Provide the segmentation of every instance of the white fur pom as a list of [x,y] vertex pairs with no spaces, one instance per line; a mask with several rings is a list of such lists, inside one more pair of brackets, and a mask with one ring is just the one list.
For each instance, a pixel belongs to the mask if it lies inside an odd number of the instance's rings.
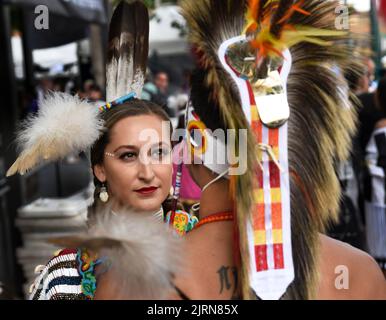
[[55,161],[64,157],[72,153],[77,153],[87,150],[97,140],[101,133],[103,126],[103,121],[98,117],[99,112],[98,107],[94,104],[82,100],[77,96],[59,92],[52,92],[40,101],[38,115],[29,117],[23,124],[17,138],[21,153],[19,157],[8,171],[7,176],[13,175],[18,171],[21,175],[36,165],[43,160]]
[[114,288],[113,295],[108,299],[135,299],[166,299],[173,289],[172,282],[173,276],[182,270],[183,239],[176,234],[168,225],[156,219],[152,214],[142,213],[135,213],[128,209],[112,212],[109,208],[96,211],[89,223],[90,227],[86,234],[69,238],[59,238],[50,241],[61,246],[75,248],[86,248],[98,254],[101,259],[106,261],[101,268],[108,271],[96,276],[100,279],[106,276],[110,288]]
[[172,288],[172,276],[181,270],[183,248],[182,247],[183,239],[177,236],[168,226],[154,218],[154,216],[143,213],[130,213],[127,209],[116,213],[107,212],[106,214],[97,213],[96,218],[90,232],[93,237],[114,239],[120,242],[120,246],[102,250],[101,253],[108,257],[111,267],[112,278],[117,285],[116,291],[124,294],[123,298],[136,299],[166,299]]

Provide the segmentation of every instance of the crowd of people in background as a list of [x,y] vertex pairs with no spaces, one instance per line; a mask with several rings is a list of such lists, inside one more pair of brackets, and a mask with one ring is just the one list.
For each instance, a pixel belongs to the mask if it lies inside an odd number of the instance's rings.
[[[378,170],[386,172],[386,145],[381,142],[382,138],[375,138],[380,141],[374,141],[374,134],[382,128],[386,128],[386,76],[377,81],[376,76],[375,64],[371,58],[366,58],[361,70],[349,70],[345,75],[351,90],[355,95],[355,103],[358,107],[358,113],[357,132],[353,139],[351,157],[344,163],[339,163],[336,168],[342,188],[342,193],[339,222],[330,228],[329,233],[332,237],[336,238],[368,252],[377,260],[382,268],[386,270],[386,214],[385,197],[383,196],[380,212],[374,212],[374,195],[380,195],[384,195],[386,190],[385,177],[374,174],[369,160],[373,159],[374,166]],[[385,227],[384,231],[378,230],[381,226]]]
[[[23,96],[23,110],[20,112],[23,119],[26,115],[38,112],[38,101],[45,95],[52,91],[57,91],[76,94],[81,98],[94,102],[99,102],[103,104],[105,100],[105,93],[94,79],[88,79],[79,85],[75,79],[69,79],[58,77],[47,77],[39,80],[37,86],[29,91],[31,91]],[[181,111],[185,106],[188,99],[187,86],[183,84],[180,86],[170,86],[170,82],[168,73],[164,71],[159,71],[153,74],[149,70],[142,94],[141,99],[153,102],[163,107],[169,116],[174,120],[176,126]]]

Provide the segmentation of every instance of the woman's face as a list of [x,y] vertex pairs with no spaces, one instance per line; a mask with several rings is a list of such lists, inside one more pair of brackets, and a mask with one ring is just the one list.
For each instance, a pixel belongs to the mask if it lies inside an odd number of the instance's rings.
[[94,172],[100,182],[106,182],[109,195],[113,197],[120,205],[127,205],[139,211],[145,211],[154,212],[159,210],[162,203],[168,196],[172,183],[172,172],[171,149],[170,133],[167,131],[169,124],[157,116],[153,115],[142,115],[138,116],[127,117],[118,121],[110,130],[110,141],[105,150],[104,159],[103,164],[94,166]]

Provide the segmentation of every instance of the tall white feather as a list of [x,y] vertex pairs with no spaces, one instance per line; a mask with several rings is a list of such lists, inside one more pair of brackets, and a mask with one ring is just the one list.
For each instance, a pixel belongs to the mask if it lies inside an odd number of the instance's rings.
[[107,55],[106,76],[106,89],[107,101],[112,101],[131,92],[135,92],[137,97],[140,98],[142,90],[144,84],[148,53],[149,19],[147,8],[141,1],[121,1],[114,11],[109,28],[109,38]]

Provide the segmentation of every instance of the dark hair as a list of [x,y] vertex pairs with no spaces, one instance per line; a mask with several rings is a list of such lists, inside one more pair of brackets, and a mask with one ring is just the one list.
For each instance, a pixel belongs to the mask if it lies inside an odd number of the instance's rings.
[[[117,122],[125,118],[130,117],[144,115],[153,115],[158,116],[161,120],[170,122],[169,123],[172,130],[172,125],[166,112],[159,106],[151,102],[136,99],[114,107],[104,112],[102,118],[104,121],[105,131],[101,136],[94,144],[91,149],[91,165],[93,170],[95,165],[102,164],[104,157],[105,149],[110,140],[110,131]],[[94,183],[95,187],[94,198],[94,203],[91,209],[92,213],[96,207],[103,206],[99,198],[100,189],[102,184],[94,174]],[[170,199],[168,199],[162,204],[165,212],[170,210],[169,206]]]
[[191,101],[195,111],[202,121],[205,123],[206,127],[214,131],[219,128],[225,130],[226,126],[224,120],[220,114],[218,101],[215,100],[212,93],[210,88],[206,84],[206,79],[207,73],[202,69],[196,68],[192,73],[190,78],[191,82]]

